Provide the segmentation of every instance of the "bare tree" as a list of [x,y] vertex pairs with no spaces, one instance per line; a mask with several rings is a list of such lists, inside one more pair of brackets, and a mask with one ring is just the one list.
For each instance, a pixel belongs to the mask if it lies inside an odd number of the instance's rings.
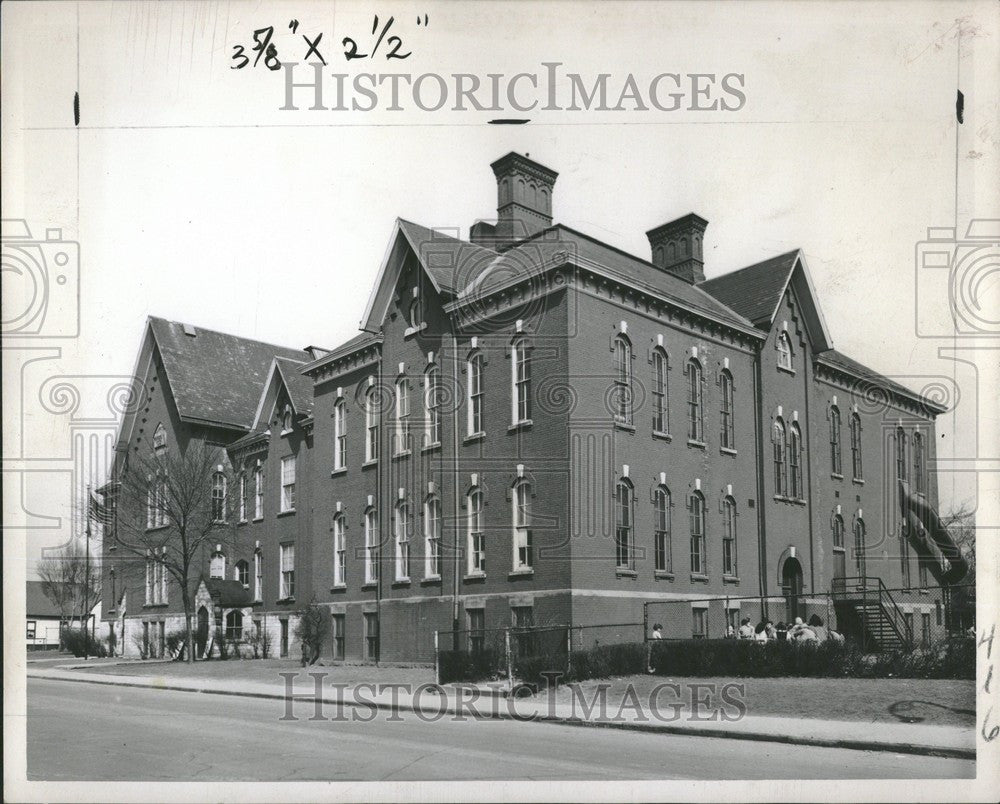
[[131,454],[114,492],[117,509],[117,520],[112,530],[115,543],[144,561],[155,570],[167,573],[179,587],[183,602],[188,662],[194,661],[193,594],[192,584],[201,574],[204,558],[218,543],[230,550],[235,547],[234,479],[224,449],[192,440],[184,451],[174,448]]
[[44,595],[59,609],[62,621],[78,619],[83,628],[90,613],[101,597],[101,574],[99,561],[92,554],[88,562],[85,548],[70,540],[65,546],[49,552],[38,561],[37,570]]
[[968,571],[958,584],[975,586],[976,548],[976,537],[975,510],[969,502],[964,502],[940,517],[941,524],[948,530],[968,565]]

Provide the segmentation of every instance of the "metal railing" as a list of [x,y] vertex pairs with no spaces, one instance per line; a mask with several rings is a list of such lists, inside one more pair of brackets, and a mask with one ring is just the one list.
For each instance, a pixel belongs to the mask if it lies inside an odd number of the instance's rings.
[[849,602],[861,606],[859,614],[862,622],[862,631],[866,634],[874,632],[881,634],[883,630],[878,623],[869,622],[875,608],[884,618],[903,647],[913,648],[913,629],[880,577],[848,577],[834,579],[832,589],[833,601]]

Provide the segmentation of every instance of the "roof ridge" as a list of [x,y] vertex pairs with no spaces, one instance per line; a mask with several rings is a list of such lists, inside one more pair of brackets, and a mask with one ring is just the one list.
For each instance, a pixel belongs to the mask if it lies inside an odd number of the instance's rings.
[[772,261],[781,259],[800,252],[802,247],[797,247],[788,251],[780,253],[743,267],[720,275],[705,279],[696,286],[702,286],[720,280],[733,277],[745,271],[755,268]]
[[158,321],[169,325],[172,324],[184,327],[189,326],[201,331],[215,335],[219,335],[261,345],[293,352],[300,352],[305,353],[305,350],[293,347],[284,346],[256,338],[239,335],[232,333],[188,323],[164,318],[164,317],[151,315],[147,317],[151,321]]

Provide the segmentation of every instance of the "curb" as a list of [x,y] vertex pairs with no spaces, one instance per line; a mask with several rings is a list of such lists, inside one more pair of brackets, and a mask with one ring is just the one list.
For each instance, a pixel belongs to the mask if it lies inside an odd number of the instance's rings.
[[[625,722],[592,721],[579,718],[537,714],[533,716],[521,715],[496,710],[486,713],[476,713],[475,718],[519,721],[594,728],[608,728],[686,736],[774,743],[865,751],[885,752],[976,761],[976,748],[970,749],[909,743],[892,743],[868,740],[804,737],[766,732],[730,731],[719,728],[694,728],[678,725]],[[128,681],[109,681],[104,679],[56,677],[29,673],[27,677],[36,679],[145,689],[179,691],[224,696],[274,700],[286,700],[283,694],[259,692],[233,691],[166,683],[162,684]],[[324,704],[368,708],[389,711],[429,711],[399,702],[394,704],[377,701],[360,702],[332,699],[297,692],[295,700],[302,703],[319,702]],[[434,714],[440,713],[442,709],[436,708]]]

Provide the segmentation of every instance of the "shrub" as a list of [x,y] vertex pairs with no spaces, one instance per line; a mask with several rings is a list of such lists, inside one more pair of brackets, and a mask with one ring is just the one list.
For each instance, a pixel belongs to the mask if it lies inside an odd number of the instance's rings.
[[314,664],[320,657],[325,639],[330,630],[328,609],[315,603],[311,603],[297,612],[299,617],[294,634],[300,642],[302,649],[301,662],[302,666]]
[[224,632],[222,628],[217,628],[214,637],[214,643],[218,650],[220,660],[226,660],[229,658],[229,647],[225,638]]
[[165,646],[168,655],[175,659],[181,660],[187,645],[186,640],[187,636],[184,630],[173,631],[166,635],[165,640]]
[[464,682],[472,682],[494,680],[506,674],[505,668],[500,669],[506,662],[503,654],[489,649],[476,652],[475,653],[462,650],[440,651],[438,657],[439,683]]
[[89,630],[83,629],[65,628],[62,634],[63,642],[67,650],[77,657],[89,656],[102,657],[107,656],[107,649],[104,643],[94,638]]

